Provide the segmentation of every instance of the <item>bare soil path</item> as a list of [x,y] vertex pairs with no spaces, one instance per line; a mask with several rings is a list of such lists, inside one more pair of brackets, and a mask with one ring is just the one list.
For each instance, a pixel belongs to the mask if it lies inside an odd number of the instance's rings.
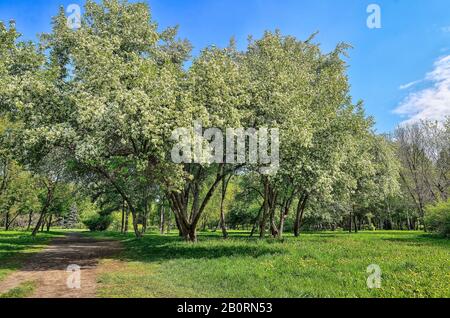
[[[35,282],[36,288],[33,293],[32,298],[91,298],[96,297],[97,277],[100,270],[99,261],[105,258],[110,258],[121,251],[120,241],[96,239],[84,237],[78,233],[71,233],[64,237],[52,240],[49,246],[42,251],[30,257],[24,264],[21,270],[13,273],[0,282],[0,294],[3,294],[25,282]],[[77,274],[72,272],[67,271],[69,265],[77,265],[80,269],[80,288],[69,288],[67,282],[70,275],[76,279]]]

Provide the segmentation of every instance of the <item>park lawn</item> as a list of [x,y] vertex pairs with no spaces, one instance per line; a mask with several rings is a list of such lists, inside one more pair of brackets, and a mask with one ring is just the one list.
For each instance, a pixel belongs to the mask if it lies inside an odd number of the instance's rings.
[[[105,261],[108,270],[99,277],[99,297],[263,297],[450,297],[450,240],[419,232],[399,231],[377,231],[352,234],[341,232],[311,233],[302,234],[300,238],[288,237],[282,241],[249,239],[247,233],[233,231],[229,240],[223,242],[218,233],[200,234],[199,243],[193,244],[183,242],[174,234],[164,236],[154,233],[147,234],[140,240],[134,239],[131,234],[127,236],[111,233],[90,233],[91,236],[106,236],[122,240],[125,248],[118,260]],[[366,281],[369,275],[366,271],[370,264],[377,264],[382,269],[382,289],[368,289]]]
[[53,231],[49,232],[39,233],[36,238],[32,237],[30,232],[20,231],[0,231],[0,281],[4,279],[7,275],[16,270],[20,269],[23,262],[28,256],[41,250],[49,243],[51,238],[63,236],[63,232],[57,232]]

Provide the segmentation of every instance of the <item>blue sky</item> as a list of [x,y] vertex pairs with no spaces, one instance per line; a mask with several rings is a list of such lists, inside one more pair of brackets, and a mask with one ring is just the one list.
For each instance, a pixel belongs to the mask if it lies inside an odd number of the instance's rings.
[[[367,113],[375,117],[377,132],[388,132],[401,122],[422,119],[439,119],[450,113],[450,1],[446,0],[250,0],[148,0],[154,18],[162,28],[178,24],[180,28],[180,36],[188,38],[195,46],[194,55],[203,47],[214,44],[225,47],[232,36],[236,38],[239,48],[245,48],[248,35],[261,36],[264,30],[280,29],[282,33],[296,36],[300,39],[306,39],[312,32],[321,31],[316,39],[320,42],[324,51],[330,51],[338,42],[345,41],[353,46],[348,61],[352,95],[355,100],[364,99]],[[28,39],[35,39],[36,34],[50,31],[50,21],[60,5],[83,4],[83,0],[0,0],[0,21],[15,19],[18,30]],[[378,4],[381,9],[381,29],[369,29],[366,25],[368,14],[365,9],[372,3]]]

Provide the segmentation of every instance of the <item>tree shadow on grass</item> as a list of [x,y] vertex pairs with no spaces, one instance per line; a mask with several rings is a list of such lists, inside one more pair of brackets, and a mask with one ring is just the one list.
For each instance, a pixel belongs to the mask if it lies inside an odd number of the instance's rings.
[[61,235],[61,232],[46,232],[44,236],[31,237],[31,232],[13,232],[15,231],[9,232],[2,231],[0,234],[0,272],[6,270],[16,270],[20,268],[24,262],[30,257],[41,251],[45,244],[49,242],[52,237],[56,237]]
[[390,238],[384,238],[381,240],[397,243],[403,243],[408,245],[417,246],[437,246],[450,249],[450,239],[441,236],[425,233],[412,237]]
[[122,242],[127,247],[125,251],[118,256],[121,260],[148,262],[157,262],[176,259],[212,259],[224,257],[251,257],[256,258],[267,255],[277,255],[285,253],[284,249],[272,244],[261,243],[256,240],[250,240],[247,238],[231,238],[224,242],[220,237],[216,236],[202,235],[198,243],[187,243],[177,236],[164,236],[151,234],[147,234],[141,239],[127,239]]

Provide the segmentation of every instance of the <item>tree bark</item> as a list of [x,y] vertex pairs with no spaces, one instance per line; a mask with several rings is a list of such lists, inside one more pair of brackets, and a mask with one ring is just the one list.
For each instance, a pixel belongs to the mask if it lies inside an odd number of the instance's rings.
[[225,200],[227,190],[230,179],[231,179],[232,175],[231,175],[227,178],[223,178],[222,181],[222,191],[221,195],[220,212],[220,225],[222,232],[223,238],[226,239],[228,238],[228,234],[225,222],[224,202]]
[[164,201],[160,208],[160,234],[164,234],[165,226],[165,212]]
[[295,237],[298,237],[300,234],[300,228],[304,213],[304,212],[308,198],[308,194],[306,193],[304,193],[300,198],[297,206],[296,217],[294,225],[294,233]]
[[47,192],[46,201],[44,205],[41,210],[39,218],[37,223],[31,234],[34,238],[43,224],[47,211],[53,199],[53,191],[56,184],[51,184],[51,182],[48,186],[45,182],[44,184],[45,184],[47,188]]
[[[177,220],[181,236],[187,241],[193,242],[197,242],[196,228],[202,214],[208,203],[212,197],[217,187],[225,176],[225,173],[221,173],[222,169],[220,166],[214,182],[200,204],[199,194],[200,196],[199,185],[195,182],[186,187],[181,193],[177,192],[172,192],[168,194],[169,201]],[[188,218],[188,201],[190,193],[192,193],[193,199],[191,212]]]
[[121,226],[121,232],[122,234],[125,233],[125,202],[126,201],[122,200],[122,209]]
[[270,208],[269,203],[269,182],[267,177],[264,177],[264,182],[263,180],[264,186],[264,201],[262,215],[260,222],[259,228],[260,228],[259,238],[262,239],[265,237],[265,233],[266,221],[269,211]]
[[9,220],[9,211],[7,211],[5,217],[5,222],[4,226],[6,232],[7,230],[8,232],[10,223]]
[[51,213],[47,222],[47,227],[46,231],[49,232],[51,227],[52,220],[52,216],[53,216]]
[[27,231],[29,231],[31,227],[33,212],[34,211],[30,211],[28,220]]
[[261,212],[263,211],[264,205],[262,205],[253,223],[253,225],[250,235],[250,237],[253,237],[255,231],[259,223],[260,222],[258,222],[261,216]]

